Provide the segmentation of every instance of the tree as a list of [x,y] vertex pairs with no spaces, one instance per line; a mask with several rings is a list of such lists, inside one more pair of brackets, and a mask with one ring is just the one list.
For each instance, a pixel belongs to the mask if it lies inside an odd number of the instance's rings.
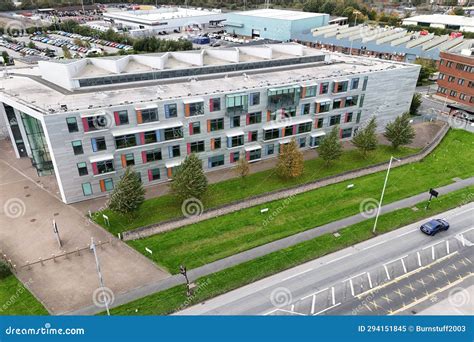
[[375,150],[377,147],[377,138],[375,133],[377,125],[375,117],[372,117],[368,123],[364,127],[360,128],[354,136],[352,142],[359,150],[365,158],[369,152]]
[[115,188],[111,196],[109,205],[108,206],[110,210],[130,218],[134,216],[145,199],[144,195],[145,191],[138,175],[128,166],[124,174]]
[[304,167],[304,161],[302,152],[299,150],[295,140],[293,138],[289,143],[280,146],[280,152],[278,156],[278,160],[276,168],[279,176],[285,179],[294,178],[298,177],[303,173]]
[[245,157],[245,155],[241,155],[239,159],[235,168],[235,170],[237,173],[241,178],[245,178],[248,175],[250,170],[249,163]]
[[2,53],[2,57],[4,61],[5,64],[9,64],[10,60],[10,57],[7,51],[3,51]]
[[422,94],[420,93],[415,93],[413,96],[409,111],[411,115],[418,115],[418,110],[422,103]]
[[385,128],[384,136],[391,142],[393,148],[396,149],[400,146],[410,144],[413,140],[415,136],[415,131],[410,124],[410,112],[405,112],[405,113],[397,117],[394,121],[387,124]]
[[72,57],[72,56],[69,49],[68,49],[66,45],[63,45],[62,48],[63,54],[65,59],[71,59]]
[[171,185],[172,192],[182,201],[191,198],[202,198],[207,190],[208,182],[206,177],[204,174],[202,166],[202,162],[194,153],[187,156],[183,162],[178,168],[174,176]]
[[320,145],[318,149],[319,156],[325,161],[326,166],[328,166],[334,161],[340,158],[342,154],[342,146],[339,139],[339,126],[334,126],[330,133],[323,138]]
[[461,7],[455,7],[452,11],[453,14],[459,16],[464,16],[465,14],[465,12],[463,8]]
[[421,86],[427,80],[437,71],[436,63],[432,60],[422,59],[418,58],[415,62],[417,64],[421,66],[421,67],[417,82],[417,86]]
[[27,46],[28,46],[28,48],[32,49],[36,49],[36,45],[31,41],[30,41]]

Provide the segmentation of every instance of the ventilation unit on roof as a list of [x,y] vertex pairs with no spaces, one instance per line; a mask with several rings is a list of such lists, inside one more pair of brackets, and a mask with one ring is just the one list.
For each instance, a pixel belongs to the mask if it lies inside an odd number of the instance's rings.
[[63,104],[60,105],[61,110],[65,111],[69,110],[68,109],[67,105]]

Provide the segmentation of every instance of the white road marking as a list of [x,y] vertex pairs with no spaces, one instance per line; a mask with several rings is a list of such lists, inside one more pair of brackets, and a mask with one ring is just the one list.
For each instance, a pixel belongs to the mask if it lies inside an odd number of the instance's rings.
[[340,260],[345,258],[353,254],[351,253],[348,254],[340,257],[327,262],[326,265]]
[[460,234],[463,234],[474,229],[474,227],[472,227],[464,231],[460,232]]
[[422,266],[421,257],[420,253],[417,251],[418,265],[421,267]]
[[384,266],[388,280],[390,280],[390,278],[391,280],[390,275],[387,267],[384,263],[383,267]]
[[316,295],[313,295],[312,299],[311,310],[311,314],[314,314],[315,310]]
[[290,311],[293,312],[294,312],[294,309],[295,305],[293,304],[292,303]]
[[413,230],[397,235],[397,237],[401,237],[407,235],[411,233],[419,231],[417,230],[419,229],[414,229],[416,230]]
[[407,269],[404,261],[403,259],[404,258],[400,259],[402,264],[403,270],[404,268],[404,273],[407,273]]
[[318,312],[313,315],[317,315],[327,311],[336,307],[340,305],[342,303],[338,303],[334,305]]
[[287,277],[281,280],[284,281],[285,281],[298,276],[313,270],[314,269],[308,269],[306,270],[293,275]]
[[314,296],[320,293],[328,290],[328,288],[326,288],[321,290],[320,290],[311,294],[301,298],[300,300],[303,300],[312,296]]
[[385,263],[384,265],[387,265],[393,263],[402,259],[408,257],[408,255],[405,255],[396,259],[394,259],[390,261]]
[[450,254],[449,242],[450,241],[446,240],[446,248],[447,254]]
[[385,240],[380,242],[379,242],[367,247],[366,247],[361,250],[367,250],[380,245],[389,241],[391,240]]
[[373,287],[371,277],[369,272],[367,272],[368,280],[370,289],[371,288]]
[[435,250],[433,245],[432,248],[432,260],[435,260]]
[[335,304],[335,288],[333,287],[331,288],[332,296],[332,303],[334,307]]
[[435,246],[439,244],[444,242],[446,240],[441,240],[435,243],[422,248],[422,250],[423,250],[434,247]]
[[351,279],[364,275],[364,274],[368,272],[362,272],[362,273],[352,276],[342,281],[343,282],[345,282]]
[[352,296],[355,296],[353,284],[352,279],[349,279],[349,280],[351,291]]

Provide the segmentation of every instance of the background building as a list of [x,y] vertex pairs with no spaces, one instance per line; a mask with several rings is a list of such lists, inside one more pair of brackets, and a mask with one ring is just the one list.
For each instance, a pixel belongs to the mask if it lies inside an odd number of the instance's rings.
[[469,17],[452,15],[434,14],[428,15],[421,15],[407,18],[402,20],[403,25],[415,25],[422,26],[455,30],[467,32],[474,32],[474,18]]
[[146,186],[169,180],[187,154],[196,153],[201,160],[205,171],[233,167],[240,157],[253,162],[277,156],[280,146],[294,138],[301,149],[316,148],[325,134],[337,125],[341,139],[350,139],[358,128],[372,116],[376,115],[379,131],[383,130],[386,123],[409,109],[420,67],[415,65],[336,54],[329,54],[294,43],[287,43],[181,52],[43,62],[37,68],[20,70],[2,81],[0,92],[0,114],[6,118],[8,131],[17,157],[29,157],[40,175],[55,174],[63,202],[69,203],[105,195],[113,189],[127,166],[132,166]]
[[437,82],[438,86],[437,95],[441,96],[448,100],[456,101],[460,104],[470,106],[474,106],[474,45],[470,48],[463,49],[455,52],[441,52],[439,64],[439,74]]
[[254,38],[261,38],[282,41],[287,41],[295,38],[297,33],[310,32],[312,28],[328,25],[329,19],[329,15],[327,14],[285,10],[267,9],[259,9],[247,11],[226,13],[227,19],[225,23],[225,28],[228,33],[233,33],[242,36]]

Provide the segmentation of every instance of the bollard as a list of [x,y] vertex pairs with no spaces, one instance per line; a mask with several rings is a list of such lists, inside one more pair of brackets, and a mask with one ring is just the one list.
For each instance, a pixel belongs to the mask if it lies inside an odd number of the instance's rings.
[[69,257],[68,253],[64,250],[63,252],[66,259],[69,259]]
[[76,247],[76,251],[78,256],[80,256],[80,251],[78,247]]
[[52,254],[52,258],[54,262],[56,262],[56,258],[55,254]]
[[43,262],[42,258],[40,256],[39,261],[41,264],[42,265],[44,265]]

